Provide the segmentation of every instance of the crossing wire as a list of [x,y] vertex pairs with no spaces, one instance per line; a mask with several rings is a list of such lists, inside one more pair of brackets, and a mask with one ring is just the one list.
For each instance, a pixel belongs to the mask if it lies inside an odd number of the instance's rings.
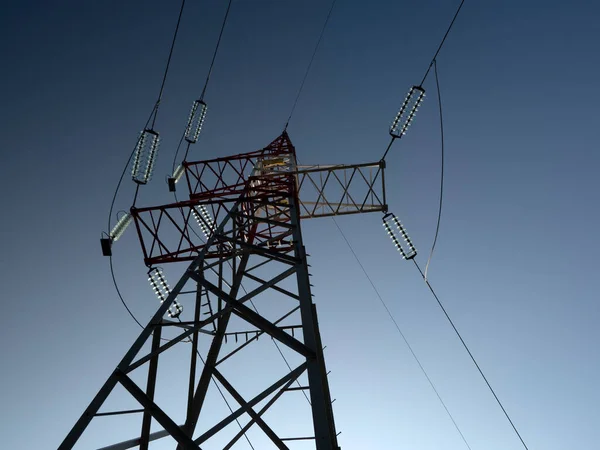
[[342,237],[350,250],[365,276],[369,282],[376,295],[383,306],[394,325],[413,357],[441,404],[460,436],[467,448],[471,450],[471,448],[461,430],[442,398],[434,384],[416,354],[399,325],[395,319],[386,303],[383,299],[379,291],[369,275],[349,241],[334,217],[332,217],[333,221]]
[[333,0],[330,7],[329,11],[319,36],[312,55],[303,77],[298,91],[296,97],[285,125],[284,127],[284,131],[286,130],[293,115],[308,76],[314,60],[321,43],[321,42],[337,0]]
[[[215,47],[210,65],[199,100],[203,102],[209,83],[210,79],[218,53],[220,46],[222,38],[228,19],[232,4],[232,0],[229,0],[228,4],[221,26],[218,38]],[[174,172],[177,158],[178,155],[185,136],[185,128],[177,147],[173,160],[172,169],[172,173]],[[186,160],[188,155],[191,144],[192,143],[188,142],[187,143],[185,154],[183,159]]]
[[418,264],[414,258],[413,260],[414,264],[437,303],[459,339],[470,358],[492,394],[521,443],[526,450],[529,450],[524,440],[520,434],[511,418],[485,375],[476,360],[465,341],[447,312],[444,306]]
[[162,97],[171,61],[177,37],[178,32],[180,25],[185,5],[185,0],[182,0],[178,18],[172,41],[163,77],[157,100],[154,109],[154,117],[152,123],[152,130],[154,127],[157,116],[159,107]]

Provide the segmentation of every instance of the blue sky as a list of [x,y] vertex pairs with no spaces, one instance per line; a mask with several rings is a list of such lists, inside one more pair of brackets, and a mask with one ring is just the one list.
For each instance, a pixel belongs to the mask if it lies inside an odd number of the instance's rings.
[[[597,139],[600,65],[597,53],[599,7],[588,1],[505,1],[467,2],[438,60],[443,100],[446,147],[445,203],[439,240],[429,278],[531,450],[595,449],[599,440],[600,392],[597,386],[600,309],[598,305],[598,163]],[[177,2],[64,1],[54,3],[25,1],[4,5],[0,23],[2,111],[1,185],[5,212],[1,230],[3,299],[0,431],[4,449],[56,448],[140,331],[114,294],[107,262],[101,255],[98,241],[119,174],[156,98],[178,8]],[[341,447],[428,450],[466,448],[428,385],[331,219],[304,222],[304,239],[310,255],[316,296]],[[416,2],[338,0],[288,132],[302,162],[315,164],[377,162],[388,142],[387,128],[411,84],[418,84],[459,2],[431,0]],[[192,152],[195,160],[261,149],[281,132],[330,4],[324,1],[235,0],[206,98],[209,110],[202,139]],[[522,448],[412,265],[401,260],[382,230],[379,214],[339,218],[339,223],[430,376],[473,450],[509,450]],[[172,201],[161,177],[168,172],[191,103],[201,91],[226,2],[214,0],[188,1],[156,126],[164,139],[154,181],[142,190],[139,204],[154,205]],[[424,85],[429,93],[410,131],[388,154],[387,188],[389,208],[406,224],[424,265],[434,234],[439,190],[440,136],[433,76]],[[128,232],[114,249],[117,278],[133,311],[145,323],[156,308],[135,234]],[[128,179],[117,200],[117,210],[130,208],[133,186]],[[125,421],[111,431],[130,436]]]

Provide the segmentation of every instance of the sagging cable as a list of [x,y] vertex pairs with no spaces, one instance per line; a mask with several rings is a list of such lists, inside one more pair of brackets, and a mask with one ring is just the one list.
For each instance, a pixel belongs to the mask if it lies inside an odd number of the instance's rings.
[[[396,248],[405,260],[413,259],[417,254],[416,249],[412,243],[403,225],[393,213],[385,214],[382,219],[384,228],[390,237]],[[391,226],[390,222],[394,224],[397,231],[395,231]],[[401,239],[397,238],[397,233],[400,233]]]

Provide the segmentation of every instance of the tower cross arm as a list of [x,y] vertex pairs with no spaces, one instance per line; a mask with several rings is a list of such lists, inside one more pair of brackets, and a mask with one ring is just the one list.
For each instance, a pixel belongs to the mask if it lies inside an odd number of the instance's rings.
[[349,165],[296,166],[296,174],[299,197],[300,215],[301,219],[381,211],[386,213],[387,209],[385,187],[385,163],[383,160],[378,162]]

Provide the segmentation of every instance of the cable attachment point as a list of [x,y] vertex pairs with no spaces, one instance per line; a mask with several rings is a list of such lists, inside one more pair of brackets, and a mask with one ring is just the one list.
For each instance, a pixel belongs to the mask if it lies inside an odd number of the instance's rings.
[[176,185],[178,182],[182,177],[185,172],[185,168],[183,164],[177,167],[173,173],[172,177],[169,177],[167,181],[168,181],[168,185],[170,193],[171,192],[175,192],[176,190]]
[[[384,227],[397,249],[405,260],[413,259],[418,254],[404,227],[398,219],[393,213],[385,214],[382,219]],[[404,243],[403,245],[395,234],[397,234],[392,228],[390,222],[394,224]]]
[[151,129],[145,129],[141,134],[136,146],[132,167],[132,178],[134,182],[145,185],[151,178],[153,172],[154,166],[158,151],[160,140],[159,133]]
[[[148,271],[149,278],[148,279],[154,291],[161,303],[163,303],[171,292],[169,287],[163,274],[162,269],[157,267],[158,268],[153,268]],[[176,300],[174,300],[172,305],[169,307],[168,312],[169,317],[176,318],[183,312],[183,306]]]
[[[127,212],[120,218],[107,237],[101,239],[101,244],[103,256],[112,256],[112,243],[116,241],[120,238],[132,221],[132,215]],[[105,237],[107,235],[104,233]]]
[[202,100],[196,100],[193,104],[188,121],[185,132],[185,140],[191,144],[196,143],[201,131],[206,115],[207,111],[207,107],[206,103]]
[[413,86],[410,90],[403,103],[390,128],[390,135],[396,138],[400,138],[405,134],[413,119],[419,107],[425,96],[425,90],[419,86]]

